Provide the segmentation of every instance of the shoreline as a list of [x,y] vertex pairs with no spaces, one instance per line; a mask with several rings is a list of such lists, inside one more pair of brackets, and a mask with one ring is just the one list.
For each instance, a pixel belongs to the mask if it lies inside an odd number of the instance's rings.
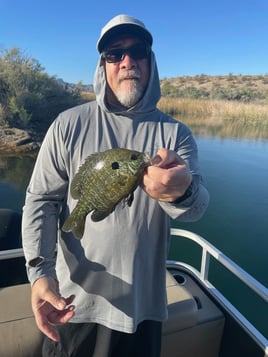
[[0,127],[0,154],[33,154],[38,151],[41,145],[41,140],[35,134],[30,131],[20,129],[16,128],[6,128]]

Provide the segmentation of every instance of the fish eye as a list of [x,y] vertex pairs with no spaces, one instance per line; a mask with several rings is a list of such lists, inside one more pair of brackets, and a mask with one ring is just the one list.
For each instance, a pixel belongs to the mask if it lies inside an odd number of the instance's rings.
[[112,169],[115,170],[119,169],[119,163],[117,162],[113,162],[111,165]]
[[137,160],[138,159],[137,155],[133,154],[131,156],[131,160]]

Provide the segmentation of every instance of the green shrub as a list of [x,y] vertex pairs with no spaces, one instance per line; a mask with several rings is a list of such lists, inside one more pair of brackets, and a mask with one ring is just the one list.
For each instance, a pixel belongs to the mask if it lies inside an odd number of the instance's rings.
[[80,95],[80,91],[78,87],[72,91],[67,89],[54,77],[50,77],[44,70],[37,60],[30,58],[24,54],[17,48],[13,48],[9,51],[5,51],[0,58],[0,90],[1,110],[0,115],[1,125],[10,126],[15,126],[21,128],[35,128],[39,131],[46,131],[48,127],[55,118],[61,111],[85,101]]

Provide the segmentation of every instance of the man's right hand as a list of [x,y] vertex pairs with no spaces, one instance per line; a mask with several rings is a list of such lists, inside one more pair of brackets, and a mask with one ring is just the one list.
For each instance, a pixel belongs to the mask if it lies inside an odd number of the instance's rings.
[[59,335],[55,327],[57,325],[66,323],[75,315],[74,309],[74,305],[70,305],[73,301],[75,296],[73,294],[67,298],[62,298],[59,292],[58,284],[53,278],[49,277],[42,277],[35,281],[32,287],[32,295],[31,299],[33,312],[35,316],[36,323],[39,329],[47,336],[51,339],[57,342],[59,341]]

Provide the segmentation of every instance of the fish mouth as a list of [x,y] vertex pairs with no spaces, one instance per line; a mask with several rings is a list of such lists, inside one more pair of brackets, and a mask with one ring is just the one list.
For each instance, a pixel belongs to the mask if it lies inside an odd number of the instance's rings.
[[144,162],[144,167],[147,167],[152,165],[152,163],[153,165],[152,160],[148,152],[146,153],[144,153],[144,158],[143,156]]

